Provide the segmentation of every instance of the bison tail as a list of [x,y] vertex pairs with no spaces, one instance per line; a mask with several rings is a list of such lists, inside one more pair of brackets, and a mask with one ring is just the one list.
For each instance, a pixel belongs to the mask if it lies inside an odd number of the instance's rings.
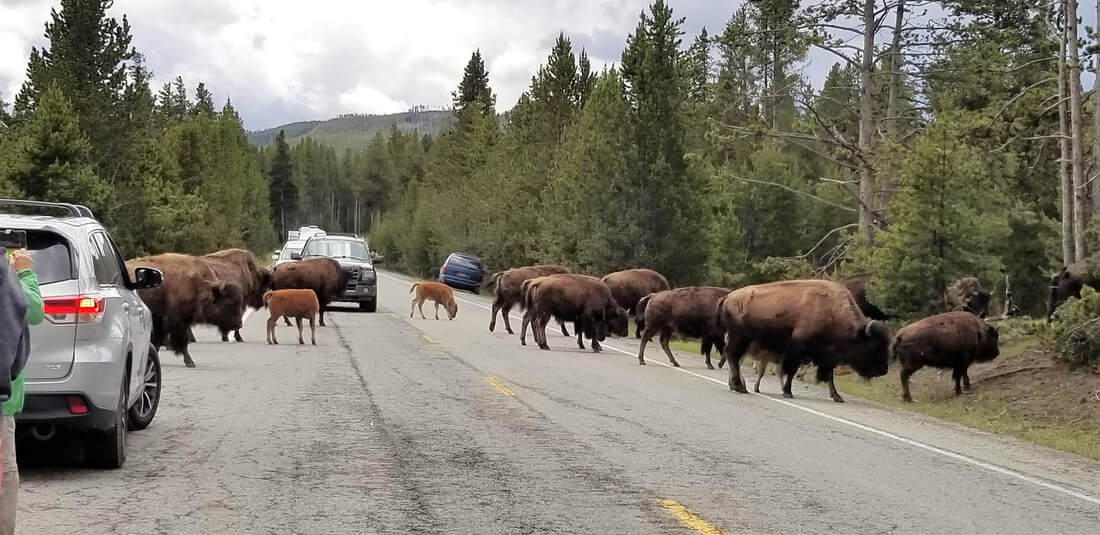
[[415,283],[411,285],[409,292],[411,294],[418,287],[419,283]]
[[504,270],[499,272],[496,272],[491,275],[488,280],[486,284],[486,288],[494,287],[498,284],[499,278],[504,274]]
[[272,291],[268,291],[263,294],[262,300],[264,305],[264,307],[268,307],[269,302],[271,297]]
[[644,320],[646,310],[649,302],[656,293],[650,293],[642,298],[637,304],[635,308],[635,320],[637,321]]

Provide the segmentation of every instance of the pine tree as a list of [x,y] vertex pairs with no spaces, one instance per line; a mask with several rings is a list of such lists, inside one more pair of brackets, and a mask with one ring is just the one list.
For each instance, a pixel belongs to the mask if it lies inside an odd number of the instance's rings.
[[213,117],[216,113],[212,95],[206,87],[205,83],[201,82],[196,86],[195,99],[195,103],[190,112],[195,115],[200,115],[208,117]]
[[975,148],[967,144],[959,135],[960,128],[955,119],[941,118],[930,126],[905,162],[899,178],[900,191],[895,198],[891,221],[872,257],[873,272],[889,275],[872,279],[870,291],[872,300],[891,313],[902,315],[925,315],[943,311],[946,288],[963,276],[975,276],[988,283],[994,280],[1002,262],[993,253],[1009,233],[1004,217],[981,217],[982,208],[997,203],[995,190],[989,182],[987,169],[991,166]]
[[578,109],[583,107],[594,88],[597,78],[597,73],[593,72],[590,60],[587,55],[586,51],[582,48],[577,64],[578,66],[577,83],[578,87]]
[[464,75],[457,91],[452,93],[455,111],[459,114],[471,107],[483,115],[490,116],[495,116],[495,106],[496,98],[489,86],[489,75],[479,49],[474,51],[464,70]]
[[687,96],[689,101],[698,104],[708,101],[711,87],[711,80],[713,68],[713,63],[711,58],[712,50],[712,44],[706,28],[703,27],[690,46],[685,57],[685,66],[687,86]]
[[12,183],[25,198],[36,200],[70,202],[88,205],[94,212],[103,208],[110,191],[96,176],[91,160],[91,146],[80,130],[76,114],[71,104],[57,84],[50,84],[38,97],[34,111],[20,130],[18,138],[14,142],[16,148],[9,175]]
[[275,152],[272,158],[271,167],[268,171],[272,219],[279,232],[280,239],[287,236],[288,224],[293,221],[298,200],[298,192],[293,180],[293,172],[290,152],[290,148],[286,141],[285,132],[281,130],[275,140]]

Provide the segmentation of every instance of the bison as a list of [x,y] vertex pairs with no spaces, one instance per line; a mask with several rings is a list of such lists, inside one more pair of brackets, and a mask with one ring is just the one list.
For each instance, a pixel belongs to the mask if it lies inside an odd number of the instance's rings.
[[268,291],[260,298],[269,311],[269,316],[266,326],[267,344],[278,344],[275,332],[275,327],[280,316],[284,318],[295,317],[299,336],[299,344],[304,345],[302,319],[308,319],[311,331],[311,344],[316,346],[316,330],[315,319],[319,311],[319,303],[314,292],[308,289],[285,289]]
[[865,316],[873,320],[885,321],[891,318],[875,305],[869,302],[866,295],[866,287],[872,275],[869,273],[861,273],[853,276],[843,281],[844,286],[851,292],[858,306]]
[[[263,295],[271,288],[272,280],[271,274],[268,270],[258,267],[254,255],[249,251],[242,249],[229,249],[205,255],[201,259],[207,262],[221,280],[237,283],[243,291],[246,305],[257,310],[264,307]],[[223,342],[228,340],[228,330],[219,326]],[[239,329],[234,329],[234,339],[238,342],[243,342]]]
[[[538,277],[556,274],[570,273],[569,268],[557,265],[538,265],[514,268],[493,274],[490,278],[490,283],[495,284],[494,295],[494,300],[492,304],[492,315],[489,325],[489,331],[494,332],[498,311],[500,312],[508,334],[514,334],[509,321],[510,310],[516,305],[523,306],[522,286],[524,282]],[[563,335],[569,336],[563,321],[560,324]]]
[[741,360],[750,347],[780,355],[781,370],[784,376],[783,397],[792,398],[791,382],[800,365],[806,361],[816,366],[818,381],[828,382],[831,399],[837,402],[844,401],[837,391],[833,379],[834,368],[839,364],[847,364],[866,379],[886,375],[889,359],[890,335],[888,327],[880,321],[867,319],[846,287],[836,282],[817,280],[795,280],[748,286],[732,292],[717,305],[718,322],[728,333],[725,354],[730,370],[729,389],[743,393],[747,391],[740,369]]
[[1085,286],[1089,286],[1095,289],[1100,288],[1100,280],[1094,274],[1100,266],[1100,257],[1094,256],[1072,264],[1068,267],[1064,266],[1050,278],[1050,287],[1047,316],[1048,320],[1052,320],[1058,307],[1071,297],[1080,298],[1081,289]]
[[[347,283],[347,275],[336,260],[329,258],[315,258],[293,262],[286,263],[276,267],[272,275],[272,289],[308,289],[313,290],[317,297],[319,304],[319,326],[325,326],[324,315],[327,305],[344,291]],[[289,318],[283,318],[289,326]]]
[[592,341],[592,350],[597,353],[602,349],[599,342],[609,334],[623,336],[628,334],[628,313],[618,305],[606,284],[594,277],[571,274],[558,274],[529,280],[526,284],[524,324],[521,328],[521,343],[525,342],[524,337],[527,325],[531,324],[535,339],[541,349],[550,350],[545,333],[545,325],[553,317],[561,321],[574,321],[579,347],[584,349],[582,336],[588,336]]
[[660,333],[660,343],[673,367],[680,367],[668,345],[673,334],[701,339],[701,352],[709,369],[714,369],[711,360],[711,349],[715,346],[720,354],[725,350],[724,333],[716,321],[717,317],[714,312],[718,303],[730,293],[729,288],[707,287],[686,287],[654,293],[643,297],[637,304],[635,314],[636,321],[639,326],[643,325],[638,358],[639,364],[645,365],[644,353],[646,345],[656,334]]
[[[636,316],[636,306],[641,299],[649,294],[667,290],[671,288],[666,278],[658,272],[648,269],[630,269],[609,274],[603,277],[603,281],[610,289],[615,299],[622,308],[626,309],[629,314]],[[645,317],[641,317],[641,323],[637,323],[635,335],[639,339],[644,328]]]
[[190,329],[195,324],[208,323],[223,326],[230,329],[240,328],[245,302],[243,291],[238,284],[221,280],[207,262],[198,257],[180,254],[169,253],[160,255],[134,259],[127,262],[127,268],[132,275],[136,267],[152,267],[163,272],[163,282],[159,287],[137,291],[153,315],[152,343],[157,347],[167,346],[183,356],[186,367],[196,367],[188,350]]
[[998,331],[969,311],[954,311],[928,317],[913,323],[899,330],[894,341],[893,355],[901,364],[900,376],[903,401],[913,402],[910,392],[909,380],[913,373],[926,366],[944,369],[952,369],[956,395],[970,390],[970,382],[967,371],[972,362],[988,362],[999,356]]
[[982,287],[978,279],[974,277],[964,277],[953,284],[946,291],[946,301],[950,311],[966,311],[980,318],[986,318],[991,297],[991,293]]

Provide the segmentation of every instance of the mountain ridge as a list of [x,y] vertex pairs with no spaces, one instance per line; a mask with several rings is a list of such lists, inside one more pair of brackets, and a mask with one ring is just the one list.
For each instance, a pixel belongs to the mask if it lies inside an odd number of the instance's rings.
[[389,131],[394,125],[403,132],[416,131],[422,134],[436,135],[449,124],[454,114],[449,110],[432,110],[415,108],[405,112],[392,114],[346,114],[325,120],[298,121],[266,129],[248,132],[248,141],[258,147],[263,147],[273,142],[279,131],[283,130],[290,145],[294,145],[307,136],[320,143],[330,146],[341,152],[345,150],[365,147],[376,134]]

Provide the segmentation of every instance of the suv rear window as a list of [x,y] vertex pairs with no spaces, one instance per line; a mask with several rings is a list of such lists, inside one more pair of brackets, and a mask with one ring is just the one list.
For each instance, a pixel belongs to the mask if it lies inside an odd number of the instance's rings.
[[448,262],[464,266],[473,268],[481,271],[483,268],[481,261],[475,257],[461,254],[452,254]]
[[76,278],[73,272],[72,255],[68,241],[64,238],[54,233],[42,231],[27,231],[28,251],[33,261],[33,269],[38,278],[40,284],[47,284]]

